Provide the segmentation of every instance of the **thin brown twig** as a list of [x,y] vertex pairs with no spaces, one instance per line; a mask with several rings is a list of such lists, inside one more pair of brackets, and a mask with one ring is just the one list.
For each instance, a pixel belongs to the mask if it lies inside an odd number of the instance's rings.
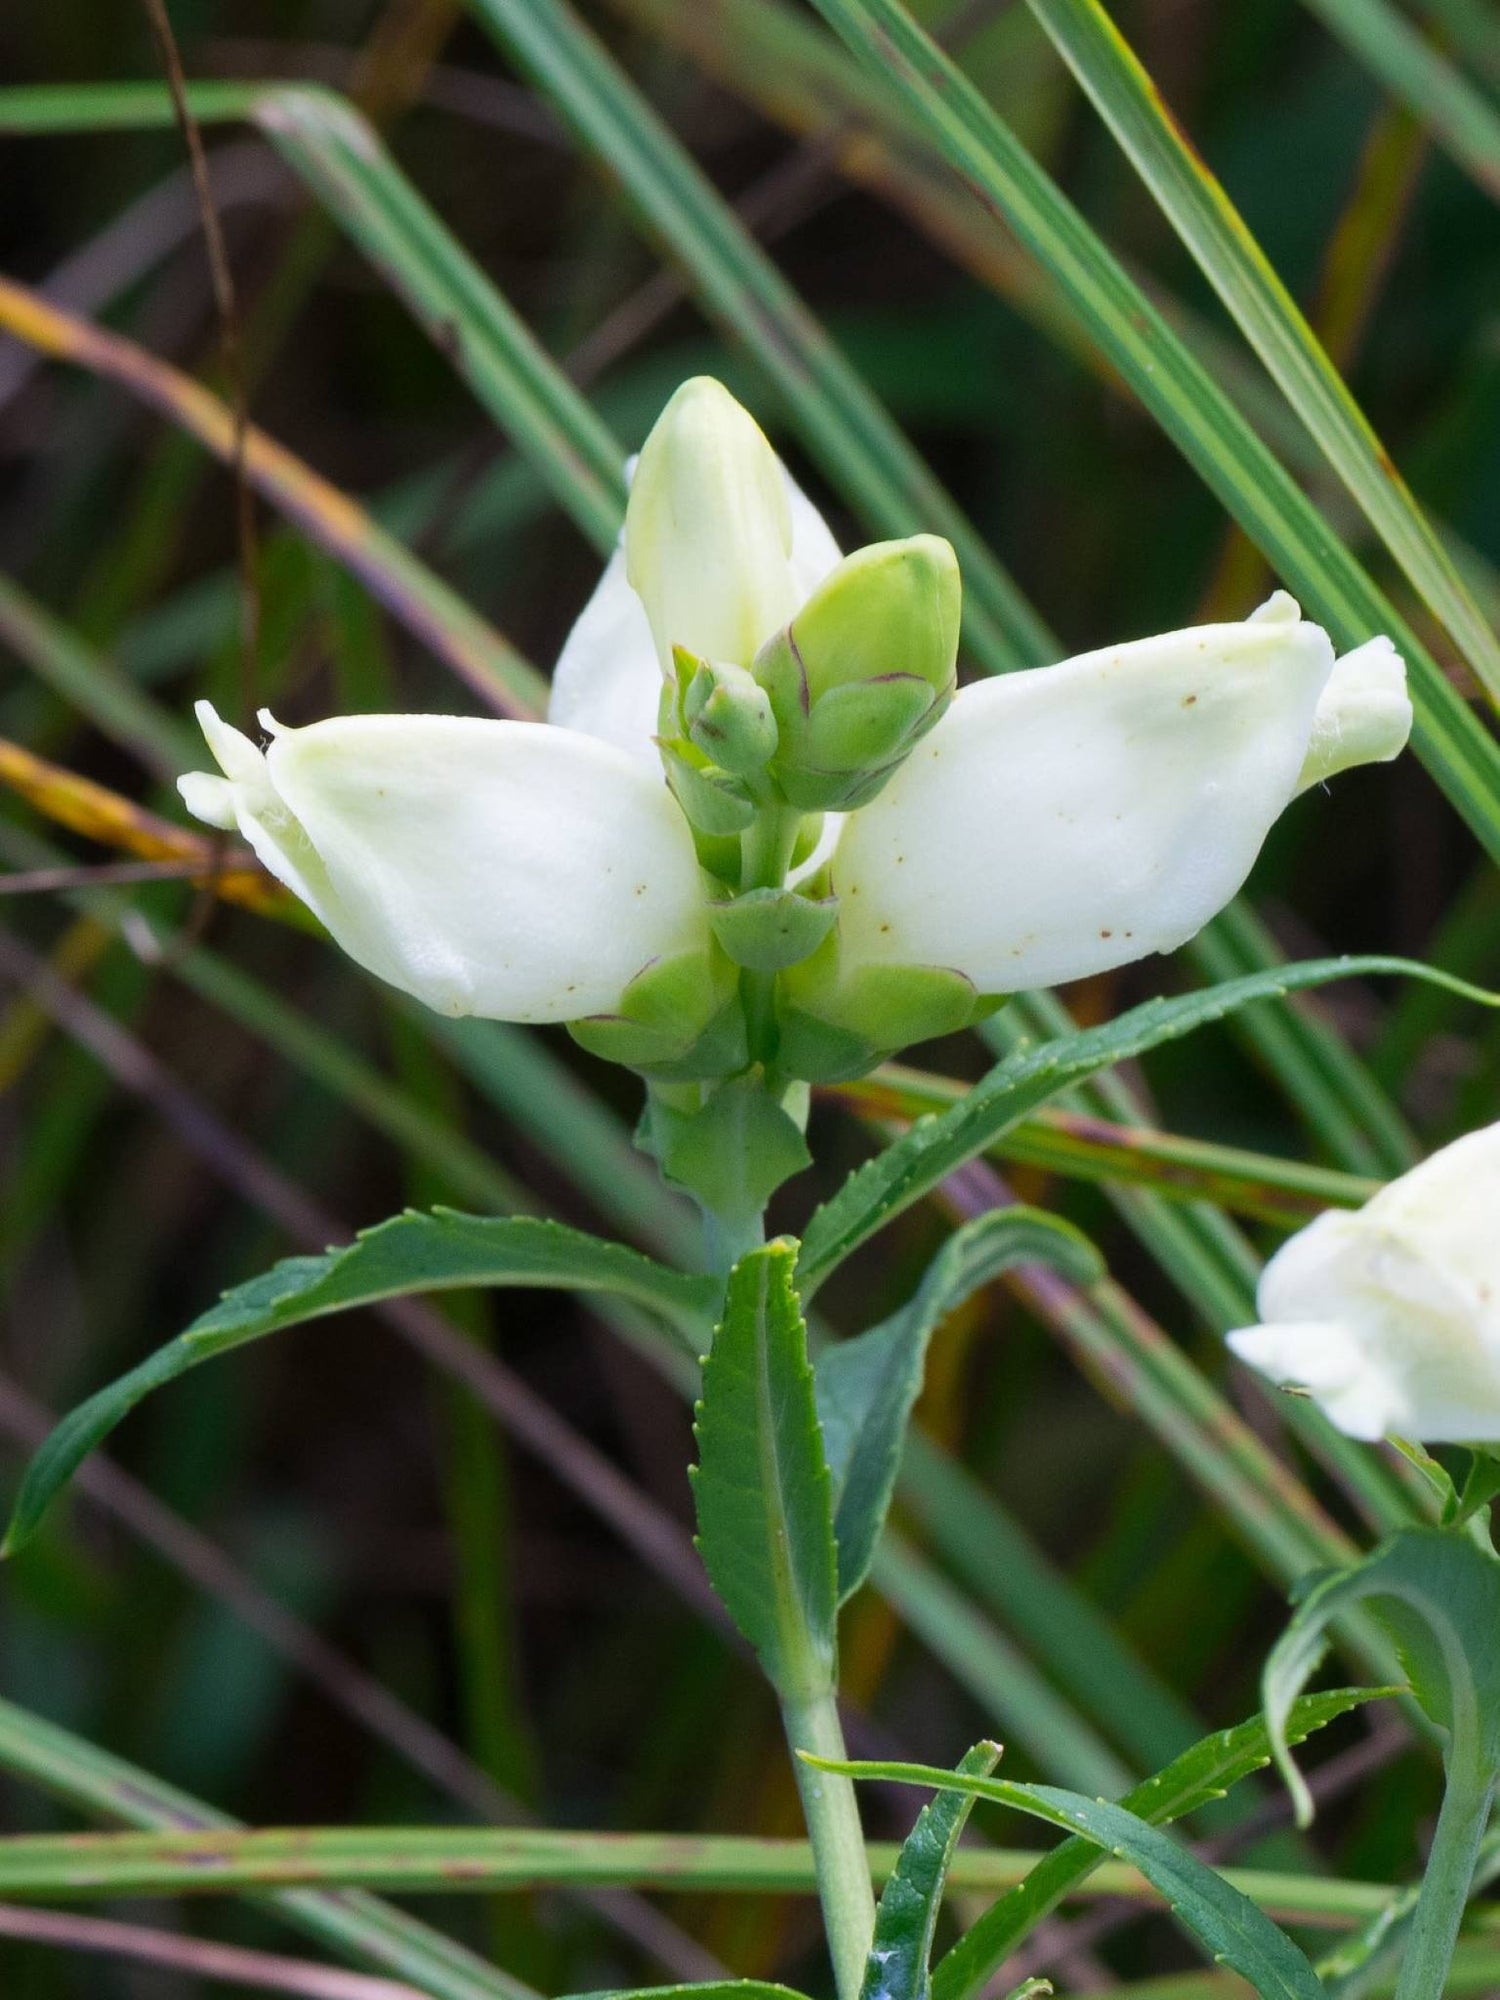
[[0,1904],[0,1936],[133,1960],[137,1962],[173,1969],[204,1979],[299,1996],[301,2000],[429,2000],[429,1996],[405,1983],[281,1955],[223,1944],[156,1929],[67,1912]]
[[248,473],[249,408],[236,289],[201,132],[188,104],[186,75],[165,0],[142,0],[160,53],[177,122],[188,154],[220,327],[221,357],[233,425],[229,461],[234,493],[240,592],[243,721],[248,729],[257,710],[260,609],[255,504]]
[[[51,867],[0,874],[0,897],[57,893],[150,882],[204,878],[204,863],[199,858],[181,860],[126,862]],[[257,863],[248,852],[233,851],[223,856],[214,882],[206,885],[217,894],[218,876],[226,872],[253,871]]]

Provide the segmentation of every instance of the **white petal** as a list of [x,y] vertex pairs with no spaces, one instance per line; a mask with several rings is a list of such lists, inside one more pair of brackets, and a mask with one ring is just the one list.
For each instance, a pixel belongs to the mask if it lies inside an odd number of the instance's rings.
[[645,605],[663,670],[668,669],[675,644],[712,659],[748,666],[762,642],[791,617],[799,602],[791,565],[792,525],[786,486],[779,459],[753,419],[717,381],[701,376],[680,386],[646,440],[630,491],[625,530],[628,577]]
[[1085,655],[1058,665],[969,686],[873,802],[849,817],[833,862],[833,882],[841,897],[840,938],[846,960],[923,964],[957,969],[984,992],[1008,992],[1067,981],[1182,944],[1231,899],[1245,881],[1272,823],[1292,797],[1333,655],[1328,639],[1282,595],[1252,621],[1196,628]]
[[237,808],[235,788],[228,780],[215,774],[195,772],[178,776],[177,787],[188,809],[196,818],[221,831],[233,831],[237,825]]
[[549,721],[563,728],[578,731],[616,745],[659,773],[660,765],[655,743],[662,673],[645,608],[626,576],[623,544],[610,559],[595,590],[565,642],[554,671],[548,710]]
[[614,1009],[628,981],[656,958],[706,945],[707,924],[696,860],[686,824],[660,779],[611,746],[546,725],[447,716],[353,716],[280,732],[262,762],[263,782],[250,769],[237,792],[240,829],[272,872],[307,902],[351,958],[441,1012],[528,1021],[564,1020]]
[[1411,1415],[1399,1385],[1371,1361],[1353,1331],[1337,1322],[1310,1321],[1262,1325],[1230,1333],[1226,1341],[1239,1358],[1278,1385],[1302,1388],[1316,1399],[1336,1425],[1348,1435],[1372,1442],[1388,1434],[1417,1435],[1408,1421]]
[[783,465],[783,472],[791,515],[791,565],[797,603],[801,604],[841,561],[841,551],[822,514]]
[[1358,764],[1391,761],[1406,747],[1413,723],[1413,709],[1407,690],[1405,663],[1390,639],[1381,635],[1338,659],[1317,707],[1311,741],[1298,784],[1299,792]]
[[[623,535],[590,599],[568,635],[554,670],[547,718],[556,725],[593,735],[627,750],[654,769],[660,767],[655,741],[662,670],[644,605],[626,577]],[[782,466],[791,523],[790,569],[794,596],[798,604],[839,564],[840,551],[820,512]],[[627,464],[627,478],[633,478],[637,459]]]

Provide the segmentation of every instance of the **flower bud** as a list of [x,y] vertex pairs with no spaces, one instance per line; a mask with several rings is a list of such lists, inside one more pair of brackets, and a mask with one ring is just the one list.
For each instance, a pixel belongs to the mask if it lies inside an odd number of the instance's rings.
[[960,602],[959,572],[951,545],[937,537],[925,535],[869,546],[844,559],[782,630],[763,646],[755,661],[754,673],[769,695],[781,739],[773,771],[788,801],[803,808],[849,810],[873,798],[895,767],[939,716],[955,691]]
[[681,693],[680,711],[690,742],[713,763],[742,777],[762,771],[776,750],[778,732],[767,694],[746,669],[727,663],[696,660],[681,647],[673,649]]
[[1265,1268],[1256,1299],[1262,1323],[1227,1336],[1235,1353],[1274,1381],[1309,1392],[1343,1432],[1365,1440],[1393,1436],[1429,1442],[1485,1442],[1500,1438],[1500,1123],[1455,1141],[1385,1188],[1356,1213],[1327,1212],[1287,1242]]
[[670,673],[674,645],[700,656],[748,666],[762,642],[788,619],[799,600],[792,559],[792,516],[785,475],[773,449],[753,419],[718,382],[702,376],[683,383],[668,403],[643,448],[630,489],[625,526],[626,576],[646,609],[662,671]]

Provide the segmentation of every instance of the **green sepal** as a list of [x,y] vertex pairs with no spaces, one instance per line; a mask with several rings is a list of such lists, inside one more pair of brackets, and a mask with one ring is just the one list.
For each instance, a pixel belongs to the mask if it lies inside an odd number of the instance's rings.
[[785,1000],[778,1007],[779,1038],[777,1052],[778,1067],[783,1074],[819,1084],[855,1080],[877,1066],[889,1052],[874,1048],[864,1037]]
[[778,1187],[812,1162],[801,1127],[767,1089],[763,1072],[755,1067],[717,1086],[697,1108],[683,1108],[653,1093],[648,1116],[649,1147],[666,1178],[692,1195],[709,1214],[725,1218],[759,1214]]
[[776,973],[807,959],[825,942],[837,917],[837,899],[831,896],[813,900],[787,888],[761,888],[710,906],[710,921],[715,937],[729,957],[740,966],[757,971]]
[[881,1057],[911,1045],[959,1031],[992,1007],[988,996],[980,996],[965,975],[945,968],[891,965],[864,965],[847,974],[839,971],[835,939],[782,978],[780,1062],[785,1071],[818,1082],[840,1081],[863,1074]]
[[900,673],[834,688],[814,702],[808,721],[806,743],[809,760],[832,771],[876,767],[893,745],[901,749],[936,718],[941,700],[923,679]]
[[706,953],[680,953],[647,967],[624,991],[618,1012],[585,1017],[567,1024],[570,1035],[588,1052],[651,1076],[685,1080],[723,1076],[743,1067],[746,1058],[744,1021],[737,994],[737,972],[724,954],[715,947]]
[[742,780],[732,773],[705,760],[700,753],[678,741],[660,741],[659,748],[668,783],[692,829],[714,838],[736,837],[754,823],[758,808]]

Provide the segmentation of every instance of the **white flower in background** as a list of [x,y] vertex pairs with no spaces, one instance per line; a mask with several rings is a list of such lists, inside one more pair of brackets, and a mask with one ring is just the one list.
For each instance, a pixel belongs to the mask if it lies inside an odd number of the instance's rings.
[[1454,1142],[1385,1188],[1357,1213],[1327,1212],[1287,1242],[1268,1263],[1257,1292],[1262,1324],[1228,1335],[1232,1350],[1274,1382],[1307,1390],[1340,1429],[1361,1440],[1392,1436],[1428,1442],[1500,1441],[1500,1123]]
[[[547,725],[428,716],[358,716],[272,732],[266,752],[199,706],[222,775],[182,780],[189,809],[216,826],[235,827],[361,965],[441,1011],[538,1022],[627,1014],[661,1040],[678,991],[693,991],[726,1062],[722,1006],[736,976],[710,939],[737,950],[724,902],[755,891],[755,952],[807,935],[794,1007],[861,1038],[902,1046],[903,974],[913,967],[952,1000],[1064,981],[1179,945],[1240,888],[1273,821],[1299,790],[1353,763],[1396,755],[1411,726],[1400,657],[1380,639],[1335,662],[1328,638],[1281,592],[1245,623],[1194,628],[953,691],[959,587],[951,548],[931,535],[841,556],[832,536],[753,421],[720,385],[700,377],[672,397],[635,467],[623,539],[559,658]],[[806,926],[777,885],[813,872],[824,918]],[[703,749],[722,715],[740,730],[724,770]],[[819,804],[854,808],[825,816],[820,848],[807,860]],[[676,737],[669,790],[658,732]],[[696,835],[677,799],[695,804]]]

